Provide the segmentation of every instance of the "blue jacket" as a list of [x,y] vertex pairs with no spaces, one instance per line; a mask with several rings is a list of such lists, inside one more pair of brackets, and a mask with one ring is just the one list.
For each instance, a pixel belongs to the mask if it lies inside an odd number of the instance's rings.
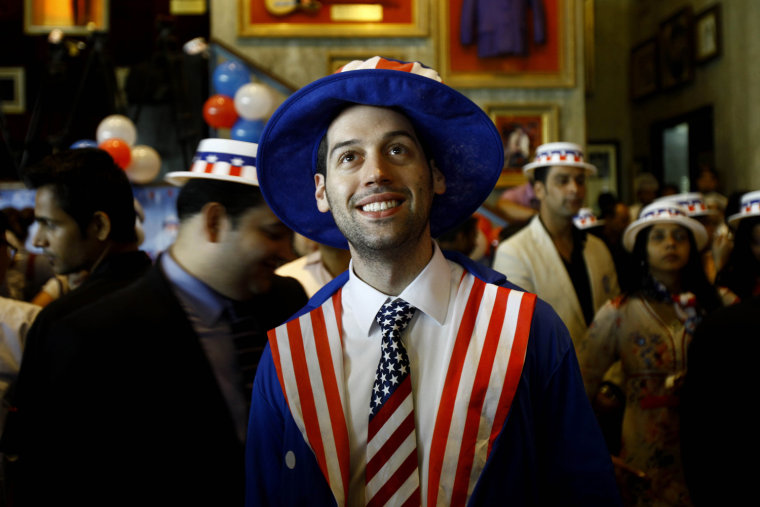
[[[508,416],[470,499],[468,505],[495,505],[507,502],[513,505],[616,505],[620,503],[609,454],[585,393],[573,346],[565,326],[548,304],[539,300],[535,309],[522,375]],[[336,505],[335,500],[313,454],[292,417],[280,385],[269,346],[260,362],[254,387],[246,450],[246,505]],[[460,255],[447,252],[446,256],[464,266],[466,270],[486,282],[515,289],[501,274],[479,265]],[[298,315],[303,314],[319,306],[349,280],[347,271],[319,291]]]

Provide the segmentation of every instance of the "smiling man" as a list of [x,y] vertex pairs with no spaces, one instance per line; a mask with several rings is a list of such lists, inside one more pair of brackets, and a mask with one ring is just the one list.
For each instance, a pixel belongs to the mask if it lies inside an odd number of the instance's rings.
[[614,263],[608,249],[601,240],[574,227],[573,218],[583,205],[586,194],[586,180],[589,175],[596,174],[596,167],[585,162],[582,148],[575,143],[559,142],[538,146],[534,162],[524,165],[523,172],[533,184],[536,196],[540,202],[539,214],[522,230],[499,245],[495,255],[493,267],[521,287],[536,294],[551,304],[567,327],[575,344],[579,343],[598,309],[607,301],[620,293]]
[[468,218],[491,191],[503,166],[503,147],[493,123],[475,103],[440,82],[437,72],[420,64],[376,58],[355,63],[294,93],[271,117],[262,135],[259,156],[259,178],[265,198],[285,224],[316,241],[351,250],[350,269],[322,289],[296,317],[272,331],[255,380],[247,444],[247,505],[427,505],[498,504],[508,499],[516,505],[537,504],[616,505],[617,495],[609,457],[584,392],[572,344],[563,324],[548,305],[506,281],[504,276],[474,264],[459,254],[443,253],[432,239]]
[[124,504],[239,506],[243,501],[243,455],[251,390],[258,360],[266,342],[266,330],[280,323],[306,303],[306,295],[297,280],[275,276],[274,270],[290,257],[291,231],[269,210],[256,183],[256,144],[222,139],[201,140],[191,170],[167,174],[169,182],[182,186],[177,199],[177,212],[180,222],[177,240],[147,273],[130,286],[61,320],[52,331],[62,344],[73,345],[61,351],[68,360],[48,377],[56,380],[39,388],[35,412],[25,419],[29,437],[18,451],[18,462],[24,464],[25,504],[46,506],[55,500],[80,505]]

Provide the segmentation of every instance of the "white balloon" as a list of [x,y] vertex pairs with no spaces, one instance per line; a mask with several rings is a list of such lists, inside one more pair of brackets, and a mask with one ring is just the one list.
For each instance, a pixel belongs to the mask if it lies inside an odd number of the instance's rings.
[[106,140],[113,138],[119,138],[125,141],[131,147],[136,141],[137,135],[136,128],[133,122],[125,116],[116,114],[108,116],[101,121],[97,128],[96,137],[98,144]]
[[145,145],[137,145],[132,148],[131,153],[132,156],[130,164],[126,167],[126,173],[129,179],[134,183],[143,184],[151,182],[158,176],[161,166],[161,159],[156,150],[149,146]]
[[235,94],[234,101],[235,108],[239,116],[246,119],[253,120],[260,119],[266,117],[272,109],[273,99],[267,87],[258,83],[249,83],[240,87]]

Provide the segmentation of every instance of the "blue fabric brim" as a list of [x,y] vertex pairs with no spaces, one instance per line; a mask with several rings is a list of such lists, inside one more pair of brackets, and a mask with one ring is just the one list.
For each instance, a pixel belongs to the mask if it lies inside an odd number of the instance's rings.
[[503,147],[500,135],[491,120],[480,107],[456,90],[429,78],[400,71],[375,69],[349,71],[328,76],[312,83],[294,93],[278,108],[267,123],[259,141],[257,164],[259,184],[265,199],[276,215],[290,228],[315,241],[339,248],[347,248],[346,239],[338,229],[330,213],[321,213],[316,206],[314,178],[318,146],[333,119],[347,106],[359,104],[393,108],[404,113],[412,123],[419,138],[446,179],[447,192],[435,196],[431,212],[431,233],[435,237],[457,225],[476,211],[492,190],[503,168]]

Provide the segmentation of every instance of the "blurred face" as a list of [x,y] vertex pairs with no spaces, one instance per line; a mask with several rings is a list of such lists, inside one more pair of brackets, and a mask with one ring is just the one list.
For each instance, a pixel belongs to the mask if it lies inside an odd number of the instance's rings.
[[318,173],[315,178],[318,207],[323,212],[331,212],[340,230],[346,237],[353,250],[369,252],[415,245],[429,240],[429,216],[434,194],[445,192],[445,182],[441,173],[427,161],[412,125],[405,116],[390,109],[366,106],[354,106],[346,110],[334,120],[327,132],[327,178]]
[[628,206],[623,203],[617,203],[615,207],[615,214],[607,222],[613,232],[617,235],[622,235],[624,231],[630,223],[630,215]]
[[586,174],[585,169],[579,167],[553,166],[548,171],[545,183],[540,181],[536,183],[535,188],[536,197],[541,201],[541,211],[557,217],[562,217],[570,219],[575,216],[583,205],[586,193]]
[[50,261],[54,272],[58,274],[66,274],[83,270],[89,269],[102,253],[104,247],[102,242],[97,239],[94,233],[87,233],[83,234],[75,220],[61,208],[51,187],[45,186],[37,190],[35,201],[35,220],[39,225],[33,241],[34,246],[41,248]]
[[292,258],[291,241],[291,230],[284,225],[265,204],[245,211],[237,220],[236,227],[227,229],[220,241],[221,253],[219,258],[223,264],[220,268],[227,271],[225,277],[232,286],[232,292],[243,298],[248,294],[259,294],[268,291],[274,277],[274,271],[285,261]]
[[650,271],[654,277],[658,279],[658,274],[671,274],[680,271],[688,263],[690,251],[689,233],[686,228],[676,224],[657,224],[652,227],[647,240],[647,258]]

